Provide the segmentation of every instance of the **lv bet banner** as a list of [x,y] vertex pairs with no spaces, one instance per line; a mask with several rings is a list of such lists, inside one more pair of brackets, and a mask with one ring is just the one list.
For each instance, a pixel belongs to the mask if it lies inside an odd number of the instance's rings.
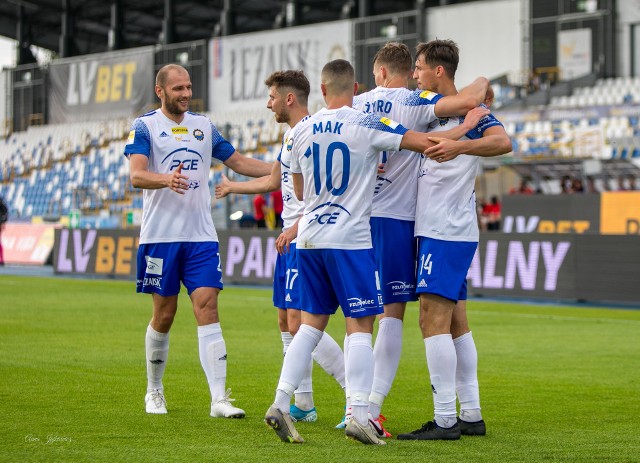
[[95,54],[53,61],[50,65],[50,91],[49,95],[50,123],[63,123],[99,120],[121,117],[131,117],[142,113],[155,102],[154,86],[153,47],[145,47],[132,50]]

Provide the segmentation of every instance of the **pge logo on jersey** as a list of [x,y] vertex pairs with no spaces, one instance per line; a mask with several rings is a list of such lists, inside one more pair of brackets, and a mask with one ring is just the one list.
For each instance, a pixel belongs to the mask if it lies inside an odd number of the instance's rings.
[[[314,209],[306,213],[310,218],[308,224],[311,224],[315,222],[321,225],[335,225],[338,221],[343,210],[347,215],[351,215],[347,209],[338,204],[328,202],[318,206]],[[340,210],[329,211],[328,208],[336,208]],[[322,209],[324,209],[320,212],[315,212]]]
[[[201,162],[204,162],[202,155],[196,151],[195,151],[185,147],[174,150],[162,159],[163,165],[171,157],[170,171],[174,170],[181,164],[183,165],[182,169],[183,171],[198,170]],[[197,158],[193,156],[191,156],[196,154]]]

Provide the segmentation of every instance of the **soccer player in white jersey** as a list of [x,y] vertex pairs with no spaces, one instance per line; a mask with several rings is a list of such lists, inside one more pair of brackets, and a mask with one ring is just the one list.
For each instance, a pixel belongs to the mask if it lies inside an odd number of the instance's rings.
[[[478,245],[479,235],[476,212],[475,181],[479,166],[479,156],[494,156],[511,151],[511,143],[502,126],[492,115],[487,115],[462,141],[450,141],[432,138],[438,145],[426,151],[427,156],[421,162],[418,180],[418,199],[416,211],[416,235],[419,239],[417,289],[420,296],[420,325],[424,339],[427,361],[432,387],[435,418],[413,432],[398,435],[398,439],[417,440],[457,440],[462,435],[485,435],[486,427],[481,415],[477,371],[477,352],[466,316],[466,275]],[[436,40],[417,46],[415,76],[420,88],[434,91],[446,96],[457,94],[454,78],[458,63],[458,49],[454,42],[447,40]],[[446,130],[459,124],[460,118],[448,118],[432,123],[431,132]],[[456,394],[460,403],[460,418],[456,412]]]
[[[375,368],[374,379],[370,401],[370,411],[374,427],[382,438],[391,436],[382,426],[385,419],[379,412],[394,380],[401,355],[403,320],[407,302],[416,300],[415,262],[416,250],[414,228],[417,188],[417,173],[421,157],[404,152],[384,151],[381,160],[384,171],[377,175],[371,215],[371,230],[375,256],[380,279],[384,313],[381,317],[374,347]],[[460,138],[468,131],[474,128],[480,117],[490,112],[482,107],[474,110],[485,98],[487,89],[480,79],[457,94],[446,97],[427,91],[406,89],[412,70],[413,62],[410,50],[404,43],[390,42],[377,51],[373,61],[373,71],[377,88],[354,97],[354,108],[392,119],[410,129],[426,133],[428,126],[439,117],[469,114],[461,125],[448,132],[443,132],[440,137]],[[347,410],[346,421],[350,417]]]
[[[303,71],[276,71],[266,79],[265,83],[269,89],[269,97],[267,107],[273,111],[277,122],[288,124],[290,128],[284,134],[281,150],[270,175],[244,182],[231,182],[225,176],[215,190],[216,198],[221,198],[231,193],[247,194],[256,193],[264,193],[281,189],[283,197],[283,230],[276,241],[278,253],[274,278],[273,304],[278,308],[278,321],[285,355],[293,337],[297,332],[301,323],[300,300],[300,281],[298,274],[296,239],[299,219],[304,209],[304,203],[295,197],[290,169],[292,145],[297,124],[309,116],[307,102],[310,91],[310,85]],[[335,378],[343,389],[345,388],[344,358],[341,348],[328,333],[325,333],[313,353],[313,359],[329,374]],[[313,402],[312,385],[312,362],[310,362],[300,385],[295,392],[295,403],[291,405],[290,414],[294,421],[317,421],[317,412]]]
[[381,300],[373,254],[369,222],[379,151],[406,148],[421,152],[429,146],[428,135],[408,130],[392,120],[363,113],[351,107],[357,86],[353,68],[348,61],[337,59],[325,65],[321,74],[321,88],[327,107],[298,125],[293,143],[291,168],[296,196],[305,201],[305,209],[299,224],[297,245],[299,271],[302,287],[302,325],[293,340],[284,361],[274,403],[266,413],[265,421],[284,442],[305,442],[295,428],[288,412],[291,396],[300,382],[313,350],[320,340],[331,315],[341,306],[346,319],[346,326],[349,337],[349,352],[345,361],[351,396],[352,418],[345,428],[346,436],[367,444],[384,444],[370,424],[368,417],[369,396],[373,379],[373,352],[371,340],[375,316],[382,313]]
[[187,112],[193,89],[188,72],[181,66],[170,64],[160,69],[156,78],[155,93],[161,101],[161,108],[141,116],[134,121],[124,153],[129,158],[131,182],[134,187],[143,189],[143,214],[137,262],[137,292],[152,294],[153,316],[147,329],[145,340],[148,385],[145,399],[146,413],[165,414],[167,410],[162,380],[169,352],[169,332],[176,313],[180,282],[184,284],[191,299],[197,326],[200,360],[208,382],[212,399],[210,413],[211,417],[242,418],[245,412],[231,404],[230,391],[225,389],[227,354],[218,316],[218,293],[223,288],[217,235],[210,213],[211,196],[208,184],[212,156],[237,172],[254,177],[267,175],[271,164],[243,156],[224,139],[206,116]]

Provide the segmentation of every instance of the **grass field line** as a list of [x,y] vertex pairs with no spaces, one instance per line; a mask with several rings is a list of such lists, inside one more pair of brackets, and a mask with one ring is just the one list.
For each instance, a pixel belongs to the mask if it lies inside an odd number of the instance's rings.
[[581,321],[618,323],[623,324],[633,323],[640,324],[640,320],[634,320],[614,318],[608,318],[596,317],[598,318],[584,317],[564,316],[549,314],[529,314],[505,312],[499,312],[480,310],[469,310],[469,313],[493,316],[510,316],[516,318],[545,319],[572,321]]

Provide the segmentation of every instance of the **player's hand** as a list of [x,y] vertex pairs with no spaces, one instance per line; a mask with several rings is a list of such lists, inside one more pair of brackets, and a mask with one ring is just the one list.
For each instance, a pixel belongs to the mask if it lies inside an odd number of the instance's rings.
[[482,118],[490,114],[490,110],[482,106],[478,106],[467,113],[462,124],[463,127],[467,132],[474,129],[478,124]]
[[282,232],[276,240],[275,244],[277,250],[280,255],[283,255],[289,252],[291,242],[296,238],[297,234],[297,230],[294,230],[295,227],[290,227]]
[[189,189],[188,177],[182,174],[181,172],[183,165],[181,162],[178,167],[171,173],[169,178],[168,187],[173,191],[180,194],[184,194],[185,190]]
[[229,179],[222,173],[222,179],[219,184],[216,185],[215,190],[215,198],[220,199],[226,197],[231,191],[231,183]]
[[433,137],[429,137],[429,140],[436,144],[423,152],[429,158],[440,163],[455,159],[460,153],[460,141],[452,140],[445,138]]
[[385,164],[383,163],[379,163],[377,167],[377,174],[384,174],[385,172],[384,168]]
[[484,105],[488,108],[490,108],[494,101],[495,96],[494,91],[491,85],[489,85],[487,89],[487,91],[485,95],[485,100],[483,101]]

